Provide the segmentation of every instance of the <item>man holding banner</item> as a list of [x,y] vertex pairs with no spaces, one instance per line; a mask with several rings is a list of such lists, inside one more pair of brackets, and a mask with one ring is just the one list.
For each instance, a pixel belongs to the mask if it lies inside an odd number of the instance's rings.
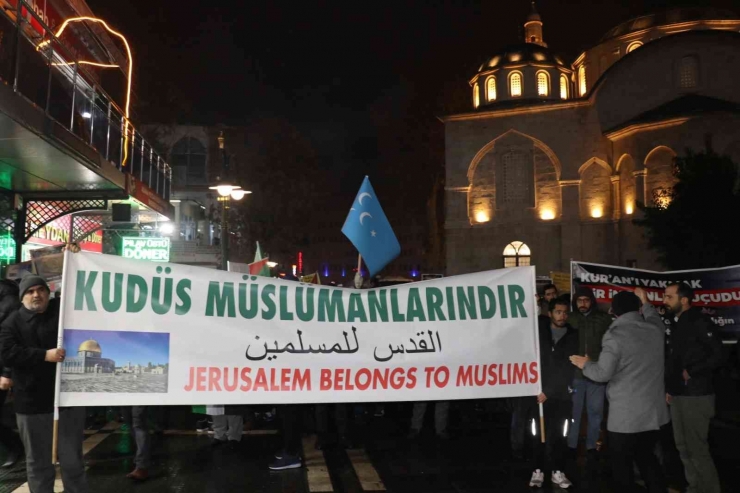
[[[542,443],[537,433],[533,433],[532,450],[535,470],[529,483],[529,487],[541,487],[544,481],[546,467],[551,470],[551,481],[553,485],[566,489],[572,485],[565,473],[566,465],[565,448],[566,442],[563,428],[571,417],[571,404],[569,387],[573,379],[573,369],[568,358],[577,353],[578,347],[578,335],[567,323],[569,310],[568,303],[559,297],[550,301],[548,308],[549,318],[541,316],[539,324],[539,342],[542,382],[542,392],[537,397],[537,404],[544,404],[544,413],[546,442]],[[537,414],[533,399],[527,398],[530,403],[528,416],[536,423],[540,422],[536,418]]]
[[[53,493],[56,473],[52,460],[55,386],[57,364],[65,360],[65,349],[57,349],[60,306],[59,299],[50,300],[49,286],[43,278],[29,274],[21,280],[20,287],[21,308],[3,322],[0,334],[0,352],[4,363],[14,369],[15,407],[20,435],[25,447],[28,483],[32,493]],[[72,407],[60,409],[58,448],[64,491],[68,493],[86,493],[88,489],[83,459],[82,442],[84,437],[85,407]]]

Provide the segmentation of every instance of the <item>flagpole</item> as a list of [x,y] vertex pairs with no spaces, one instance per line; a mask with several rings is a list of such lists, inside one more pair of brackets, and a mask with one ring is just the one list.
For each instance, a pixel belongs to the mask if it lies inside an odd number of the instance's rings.
[[362,257],[361,254],[358,254],[358,262],[357,271],[360,276],[361,274]]
[[543,404],[539,402],[539,414],[541,433],[541,443],[545,443],[545,425],[543,408]]
[[[52,445],[52,464],[57,463],[58,437],[58,431],[60,414],[59,409],[61,384],[62,362],[57,362],[56,367],[54,398],[53,428]],[[69,268],[69,262],[70,256],[69,245],[64,249],[63,260],[61,290],[62,296],[71,296],[67,290],[67,283]],[[65,304],[61,301],[60,305],[58,329],[57,349],[63,349],[64,328]]]

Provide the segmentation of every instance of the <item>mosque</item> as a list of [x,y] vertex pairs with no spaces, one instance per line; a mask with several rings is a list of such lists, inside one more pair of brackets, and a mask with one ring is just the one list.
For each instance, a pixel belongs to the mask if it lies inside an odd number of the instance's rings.
[[115,361],[110,359],[102,358],[102,350],[97,341],[90,339],[80,344],[76,356],[66,358],[62,367],[62,373],[109,373],[111,374],[115,372]]
[[554,271],[569,271],[570,259],[648,269],[661,269],[634,219],[639,216],[637,202],[661,206],[669,200],[666,192],[673,184],[672,165],[674,158],[689,149],[700,151],[709,147],[740,162],[740,17],[730,11],[708,8],[681,8],[645,15],[617,25],[570,63],[554,53],[545,41],[543,20],[533,6],[524,26],[525,42],[508,46],[487,58],[470,80],[471,111],[444,116],[446,158],[446,250],[448,275],[521,265],[536,265],[539,276]]

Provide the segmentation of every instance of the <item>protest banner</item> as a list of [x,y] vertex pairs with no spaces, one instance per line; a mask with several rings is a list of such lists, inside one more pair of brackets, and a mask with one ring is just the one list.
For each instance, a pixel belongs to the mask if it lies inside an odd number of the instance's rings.
[[[661,315],[666,315],[663,306],[663,294],[667,285],[674,282],[686,282],[695,290],[695,297],[692,304],[712,319],[722,337],[736,339],[740,331],[740,265],[720,268],[665,272],[659,272],[574,261],[571,263],[572,281],[572,293],[579,287],[592,287],[597,303],[607,311],[616,292],[642,287],[647,292],[648,300],[658,308]],[[670,319],[664,316],[664,323],[670,325]]]
[[369,290],[353,290],[181,265],[131,260],[113,256],[81,253],[66,255],[60,331],[67,357],[61,367],[59,406],[154,405],[410,401],[532,396],[541,392],[533,266],[505,269]]

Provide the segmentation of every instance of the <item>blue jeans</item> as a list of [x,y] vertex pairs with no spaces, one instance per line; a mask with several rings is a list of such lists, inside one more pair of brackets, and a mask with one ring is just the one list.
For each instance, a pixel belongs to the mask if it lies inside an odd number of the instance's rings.
[[606,385],[585,379],[574,379],[573,386],[574,391],[572,395],[573,407],[573,420],[568,431],[568,448],[577,449],[581,419],[585,402],[588,417],[586,450],[596,449],[596,444],[598,440],[603,416]]

